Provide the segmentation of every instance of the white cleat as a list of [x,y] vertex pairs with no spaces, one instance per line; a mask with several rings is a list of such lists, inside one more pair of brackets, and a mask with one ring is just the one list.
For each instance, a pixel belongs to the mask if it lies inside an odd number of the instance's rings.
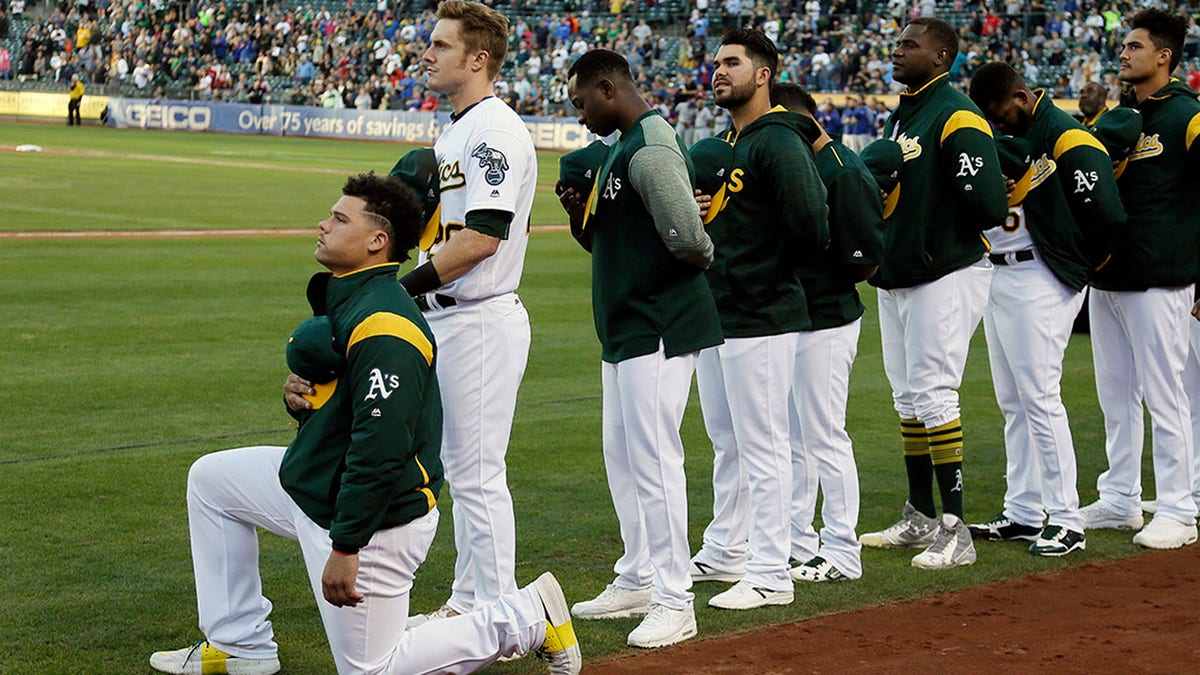
[[675,644],[695,636],[697,632],[693,606],[690,601],[684,609],[674,610],[656,604],[652,606],[640,625],[628,635],[627,642],[629,646],[641,648],[658,648]]
[[605,619],[626,618],[646,615],[651,610],[651,596],[652,592],[650,588],[631,590],[619,588],[614,584],[609,584],[604,591],[592,600],[579,602],[572,606],[571,613],[579,619]]
[[790,587],[786,590],[776,590],[756,586],[747,581],[741,580],[729,589],[711,598],[708,603],[710,607],[721,609],[738,610],[752,609],[772,605],[790,605],[794,599],[794,590]]

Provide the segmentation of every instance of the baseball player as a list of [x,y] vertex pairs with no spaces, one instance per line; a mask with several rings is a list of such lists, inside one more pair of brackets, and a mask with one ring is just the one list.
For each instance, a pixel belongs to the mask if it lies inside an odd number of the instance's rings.
[[[568,91],[581,123],[601,138],[619,129],[621,138],[602,154],[591,148],[581,151],[594,174],[592,189],[557,186],[582,246],[592,253],[593,314],[602,349],[603,419],[602,441],[606,472],[625,550],[613,568],[618,576],[596,599],[575,604],[571,612],[578,618],[610,618],[647,615],[626,639],[630,647],[660,648],[694,636],[697,632],[690,579],[684,450],[679,431],[699,351],[722,342],[716,307],[702,271],[712,262],[713,245],[700,220],[686,148],[671,126],[640,97],[625,57],[609,50],[595,49],[582,55],[569,71]],[[562,158],[566,168],[574,158]]]
[[436,497],[441,487],[441,401],[435,367],[440,358],[431,330],[395,276],[421,234],[420,204],[415,194],[396,180],[365,174],[349,179],[321,226],[314,258],[329,270],[312,278],[306,293],[316,317],[305,321],[288,340],[287,361],[296,378],[304,378],[303,397],[291,376],[284,390],[289,409],[300,428],[289,447],[245,447],[206,455],[195,462],[188,475],[187,501],[200,626],[205,638],[191,647],[152,654],[149,664],[158,671],[178,674],[229,673],[268,675],[281,669],[258,566],[257,527],[299,542],[338,673],[461,673],[477,671],[503,657],[539,650],[557,673],[579,673],[581,661],[561,588],[550,573],[466,615],[407,629],[410,590],[418,567],[426,557],[437,527]]
[[447,0],[439,5],[436,23],[424,56],[429,88],[447,96],[453,108],[451,119],[433,146],[439,167],[440,218],[421,238],[419,265],[400,281],[427,308],[426,315],[443,355],[438,372],[446,415],[442,457],[450,488],[457,558],[451,596],[431,618],[465,612],[514,590],[515,526],[505,462],[518,389],[526,366],[530,340],[529,316],[517,295],[528,237],[528,225],[537,178],[537,163],[531,138],[520,117],[493,93],[493,81],[507,52],[507,18],[479,2]]
[[1089,273],[1104,266],[1111,254],[1113,237],[1126,221],[1109,156],[1102,144],[1069,115],[1056,107],[1042,89],[1031,90],[1017,71],[1003,61],[983,65],[971,76],[970,97],[1004,136],[997,139],[1002,166],[1010,156],[1015,169],[1005,172],[1016,184],[1008,199],[1010,211],[1004,225],[984,232],[992,246],[988,257],[995,266],[984,321],[995,396],[1004,416],[1007,488],[1002,512],[987,522],[969,527],[974,538],[1031,541],[1030,553],[1045,556],[1062,556],[1087,547],[1076,485],[1076,461],[1068,417],[1061,398],[1062,361],[1075,317],[1083,305]]
[[[733,158],[726,184],[725,201],[707,228],[717,250],[708,277],[720,317],[725,344],[703,351],[696,371],[705,425],[714,447],[714,519],[704,533],[704,545],[693,559],[692,580],[739,579],[731,588],[709,599],[710,607],[738,610],[791,603],[795,596],[788,566],[792,476],[789,430],[790,391],[796,386],[795,363],[800,331],[811,327],[801,275],[802,266],[816,259],[829,243],[825,190],[818,176],[811,146],[797,134],[785,109],[771,107],[769,89],[779,66],[776,46],[762,34],[747,28],[726,33],[716,56],[713,87],[716,103],[730,112],[734,124],[725,137],[733,143]],[[738,499],[742,480],[749,484],[749,499]]]
[[[800,333],[796,356],[796,383],[792,391],[791,439],[793,472],[791,523],[791,558],[801,562],[789,572],[796,581],[823,582],[858,579],[862,576],[861,547],[855,533],[859,510],[859,484],[852,444],[845,427],[850,372],[856,355],[862,315],[865,310],[854,284],[873,275],[882,252],[883,208],[878,185],[857,155],[829,136],[815,121],[817,102],[800,86],[790,83],[775,83],[771,91],[772,103],[793,112],[799,133],[812,145],[820,178],[826,187],[831,245],[819,259],[803,271],[802,280],[812,327]],[[823,496],[821,535],[813,529],[818,484]]]
[[[869,281],[877,288],[884,365],[900,420],[909,496],[900,521],[884,530],[861,535],[860,542],[868,546],[906,546],[926,549],[911,560],[914,567],[940,569],[973,563],[976,555],[967,526],[962,522],[963,434],[957,395],[970,342],[986,304],[991,265],[983,259],[987,245],[980,232],[1003,223],[1007,210],[1005,191],[990,127],[967,97],[949,85],[948,72],[959,47],[956,32],[943,20],[921,17],[908,23],[892,52],[894,78],[908,87],[885,126],[885,136],[900,143],[904,159],[899,184],[888,196],[883,258],[878,273]],[[942,518],[936,518],[933,488],[935,475],[943,506]]]
[[1096,481],[1100,499],[1082,510],[1088,528],[1138,529],[1142,527],[1140,471],[1144,428],[1142,402],[1150,411],[1158,510],[1150,523],[1133,537],[1134,543],[1151,548],[1176,548],[1196,542],[1197,505],[1193,500],[1193,436],[1183,376],[1188,350],[1188,314],[1200,260],[1200,114],[1195,91],[1169,75],[1180,62],[1188,18],[1161,10],[1144,10],[1133,17],[1120,54],[1120,79],[1132,86],[1132,93],[1121,105],[1138,109],[1143,117],[1142,135],[1117,183],[1128,217],[1128,226],[1120,231],[1111,261],[1093,276],[1090,315],[1098,397],[1105,419],[1108,468]]

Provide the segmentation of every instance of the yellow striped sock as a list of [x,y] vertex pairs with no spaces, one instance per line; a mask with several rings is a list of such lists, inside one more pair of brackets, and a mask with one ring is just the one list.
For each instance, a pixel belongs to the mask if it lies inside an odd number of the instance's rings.
[[956,462],[961,463],[963,454],[963,432],[960,418],[946,424],[928,429],[927,434],[929,451],[933,465],[938,465]]
[[901,418],[902,445],[904,456],[918,456],[931,454],[925,427],[918,419],[911,419]]

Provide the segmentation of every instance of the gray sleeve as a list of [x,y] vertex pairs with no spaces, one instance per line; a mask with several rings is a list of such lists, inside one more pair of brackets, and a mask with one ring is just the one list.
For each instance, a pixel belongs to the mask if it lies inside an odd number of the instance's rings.
[[664,145],[648,144],[636,152],[630,162],[629,175],[634,188],[640,195],[667,249],[680,260],[706,270],[713,260],[713,245],[701,221],[685,162],[678,149]]

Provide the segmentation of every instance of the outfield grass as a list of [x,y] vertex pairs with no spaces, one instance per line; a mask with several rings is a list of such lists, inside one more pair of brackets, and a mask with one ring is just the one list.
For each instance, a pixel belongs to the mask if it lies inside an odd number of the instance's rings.
[[[240,445],[288,442],[292,434],[280,400],[285,336],[306,314],[303,286],[317,267],[311,256],[314,241],[300,236],[220,239],[0,240],[0,358],[5,376],[0,401],[9,428],[0,447],[0,672],[57,673],[144,672],[151,650],[182,646],[198,637],[183,492],[188,465],[203,453]],[[1,231],[90,229],[239,228],[314,223],[336,198],[340,173],[388,167],[402,147],[340,142],[7,125],[0,127],[0,145],[35,143],[50,148],[269,164],[246,169],[140,158],[0,153]],[[599,350],[590,321],[587,257],[564,232],[533,233],[522,288],[533,326],[533,347],[519,402],[508,464],[518,523],[518,582],[526,583],[548,568],[559,576],[570,601],[587,599],[610,582],[620,543],[601,462]],[[911,569],[911,551],[864,551],[864,579],[835,586],[799,587],[794,605],[747,612],[719,612],[704,605],[724,584],[696,586],[700,637],[710,637],[1042,571],[1140,554],[1126,533],[1092,532],[1087,551],[1061,560],[1035,559],[1016,544],[980,544],[977,565],[938,573]],[[855,442],[863,494],[861,531],[893,523],[906,494],[896,420],[883,372],[874,310],[866,316],[852,384],[848,427]],[[296,544],[267,535],[262,538],[262,567],[285,668],[288,673],[329,673],[332,665]],[[962,393],[966,439],[967,518],[984,519],[998,511],[1004,487],[1001,431],[980,330],[973,344]],[[1103,463],[1103,429],[1095,398],[1088,340],[1075,336],[1068,351],[1063,388],[1079,452],[1081,498],[1091,502]],[[692,548],[696,548],[711,508],[711,457],[694,395],[684,422]],[[441,533],[419,574],[412,602],[418,612],[436,608],[449,594],[453,557],[447,497]],[[587,660],[631,652],[623,642],[636,620],[576,623]],[[540,664],[528,660],[495,666],[494,672],[538,672]],[[556,155],[542,156],[542,183],[550,180]],[[544,225],[562,222],[543,198]],[[295,172],[297,165],[333,169],[332,173]]]

